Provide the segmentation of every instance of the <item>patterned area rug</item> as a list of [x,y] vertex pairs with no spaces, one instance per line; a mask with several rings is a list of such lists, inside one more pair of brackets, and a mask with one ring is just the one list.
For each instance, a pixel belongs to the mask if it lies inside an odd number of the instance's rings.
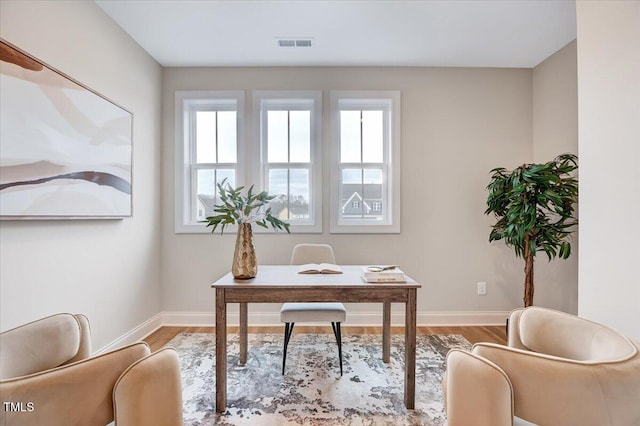
[[446,425],[441,388],[446,353],[452,348],[471,348],[469,342],[460,335],[417,335],[416,388],[416,410],[407,410],[404,405],[404,336],[392,335],[391,364],[382,363],[381,335],[343,335],[343,359],[344,375],[340,377],[337,347],[333,334],[299,334],[293,333],[288,349],[286,375],[281,374],[283,336],[279,334],[249,334],[249,349],[247,366],[237,366],[239,349],[238,335],[230,334],[228,347],[227,412],[219,414],[215,413],[215,335],[202,333],[181,333],[166,345],[177,348],[182,368],[184,419],[185,425],[327,425]]

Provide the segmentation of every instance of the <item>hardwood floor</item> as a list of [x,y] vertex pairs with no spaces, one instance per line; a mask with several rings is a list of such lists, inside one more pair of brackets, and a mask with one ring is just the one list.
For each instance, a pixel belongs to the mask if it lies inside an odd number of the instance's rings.
[[[423,334],[459,334],[463,336],[471,343],[488,342],[506,344],[505,326],[455,326],[451,327],[437,326],[418,326],[416,331],[418,335]],[[179,333],[215,333],[215,327],[167,327],[162,327],[143,339],[150,346],[152,351],[156,351],[165,345]],[[382,334],[382,328],[373,326],[368,327],[346,326],[341,328],[343,335],[354,334]],[[332,333],[331,326],[296,326],[294,333]],[[249,326],[249,333],[269,333],[282,334],[285,326]],[[404,327],[391,327],[392,334],[404,334]],[[237,333],[239,327],[229,327],[228,333]]]

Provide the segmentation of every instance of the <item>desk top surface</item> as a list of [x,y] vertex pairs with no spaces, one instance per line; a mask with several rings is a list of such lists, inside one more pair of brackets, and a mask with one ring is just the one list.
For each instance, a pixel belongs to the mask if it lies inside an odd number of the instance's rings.
[[419,288],[422,286],[406,275],[406,283],[389,282],[379,283],[367,283],[362,277],[362,265],[340,265],[343,272],[342,274],[298,274],[298,265],[259,265],[257,277],[251,279],[239,280],[235,279],[230,272],[211,284],[212,288],[268,287],[273,288],[375,288]]

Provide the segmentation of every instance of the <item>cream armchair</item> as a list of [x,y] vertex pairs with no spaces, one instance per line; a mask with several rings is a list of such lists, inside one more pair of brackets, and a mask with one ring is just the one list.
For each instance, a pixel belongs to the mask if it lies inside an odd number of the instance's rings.
[[452,350],[447,357],[447,372],[443,380],[449,426],[469,425],[482,426],[512,425],[515,417],[540,425],[621,426],[640,425],[640,353],[638,344],[609,328],[566,313],[538,307],[514,310],[510,315],[508,346],[488,343],[475,344],[471,352]]
[[[182,407],[179,362],[174,350],[166,349],[150,355],[149,347],[143,342],[135,343],[91,358],[91,344],[89,322],[84,315],[58,314],[13,329],[0,334],[0,398],[4,406],[0,410],[0,425],[105,425],[113,421],[115,412],[116,425],[182,425]],[[151,368],[156,376],[149,378],[147,372]],[[153,386],[146,386],[150,381]]]

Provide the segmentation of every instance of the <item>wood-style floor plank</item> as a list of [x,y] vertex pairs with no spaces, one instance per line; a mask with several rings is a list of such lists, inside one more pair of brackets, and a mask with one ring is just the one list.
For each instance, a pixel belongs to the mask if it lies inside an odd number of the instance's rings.
[[[418,326],[416,331],[417,335],[430,334],[459,334],[466,338],[470,343],[487,342],[502,344],[506,344],[506,334],[504,326],[453,326],[449,327],[439,326]],[[150,346],[152,351],[156,351],[165,345],[179,333],[215,333],[215,327],[177,327],[163,326],[143,339]],[[342,330],[343,335],[354,334],[382,334],[382,327],[372,326],[344,326]],[[321,333],[332,334],[331,326],[297,326],[293,332],[298,333],[317,334]],[[249,326],[248,333],[283,334],[284,326]],[[396,326],[390,328],[392,334],[404,334],[404,327]],[[238,326],[230,326],[227,333],[238,333]]]

